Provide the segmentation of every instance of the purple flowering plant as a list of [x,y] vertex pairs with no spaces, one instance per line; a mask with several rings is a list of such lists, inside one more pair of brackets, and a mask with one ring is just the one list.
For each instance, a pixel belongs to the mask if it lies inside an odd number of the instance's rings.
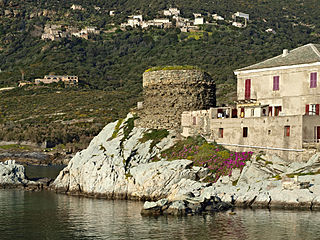
[[199,138],[195,139],[188,138],[179,142],[171,148],[161,153],[161,158],[168,160],[187,159],[192,160],[195,166],[207,167],[210,170],[212,178],[206,179],[211,182],[215,182],[222,176],[231,176],[233,169],[238,169],[242,170],[246,163],[252,156],[252,152],[232,152],[219,145],[215,143],[208,143],[204,140],[199,142]]

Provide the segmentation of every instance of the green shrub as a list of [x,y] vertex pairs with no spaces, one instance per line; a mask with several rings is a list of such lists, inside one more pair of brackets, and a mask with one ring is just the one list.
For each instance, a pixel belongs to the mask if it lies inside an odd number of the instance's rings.
[[129,136],[134,127],[134,122],[138,117],[139,116],[135,116],[131,118],[130,118],[125,122],[124,127],[124,136],[122,140],[122,142],[127,139],[128,139]]
[[107,140],[111,140],[117,137],[119,130],[120,132],[120,127],[122,123],[124,120],[125,119],[119,119],[114,129],[114,131],[110,139]]
[[150,145],[150,151],[152,151],[153,147],[158,144],[161,140],[168,136],[169,134],[168,130],[164,129],[152,129],[147,132],[145,132],[143,136],[139,141],[142,143],[144,143],[150,140],[152,140],[151,144]]

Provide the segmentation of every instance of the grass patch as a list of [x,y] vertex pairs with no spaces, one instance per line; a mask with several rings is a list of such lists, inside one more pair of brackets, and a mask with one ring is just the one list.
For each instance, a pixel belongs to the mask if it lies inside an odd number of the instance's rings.
[[1,144],[0,149],[7,150],[31,150],[32,148],[33,147],[23,145],[15,144],[11,144],[7,145],[2,145]]
[[320,174],[319,170],[318,172],[314,172],[302,173],[291,174],[287,174],[285,175],[289,178],[294,178],[294,176],[305,176],[312,175],[316,175]]
[[101,144],[100,145],[100,150],[105,152],[106,151],[105,147]]
[[168,130],[164,129],[152,129],[149,131],[144,133],[143,137],[139,140],[142,143],[144,143],[150,140],[152,140],[151,144],[150,145],[150,151],[152,150],[154,146],[155,146],[163,139],[169,135],[169,134]]
[[262,158],[260,154],[258,155],[257,155],[256,159],[257,161],[260,160],[266,160]]
[[125,176],[126,179],[134,177],[133,176],[133,175],[129,173],[126,173]]
[[152,162],[157,162],[162,160],[157,156],[156,156],[152,158],[151,161]]
[[238,182],[238,179],[232,182],[233,187],[234,186],[236,186]]
[[283,178],[279,175],[276,175],[272,177],[275,178],[277,180],[281,180]]
[[114,131],[110,139],[107,140],[111,140],[115,138],[116,138],[120,130],[120,127],[122,123],[124,120],[125,119],[119,119],[114,129]]
[[134,122],[138,117],[139,116],[135,116],[131,118],[130,118],[126,121],[124,125],[125,125],[124,128],[124,135],[122,141],[126,140],[126,138],[127,140],[134,127]]

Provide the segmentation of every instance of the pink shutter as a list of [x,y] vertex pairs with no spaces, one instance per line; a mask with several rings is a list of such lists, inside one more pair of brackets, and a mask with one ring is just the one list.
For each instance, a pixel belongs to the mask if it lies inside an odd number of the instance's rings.
[[273,79],[273,91],[275,91],[279,90],[279,76],[274,76]]
[[312,72],[310,75],[310,88],[316,88],[317,86],[317,72]]
[[305,115],[309,115],[309,105],[306,105],[306,110]]
[[316,115],[319,115],[319,104],[316,104]]
[[286,136],[289,137],[290,135],[290,126],[285,126],[286,132]]
[[251,79],[246,79],[245,82],[245,99],[248,100],[251,98]]

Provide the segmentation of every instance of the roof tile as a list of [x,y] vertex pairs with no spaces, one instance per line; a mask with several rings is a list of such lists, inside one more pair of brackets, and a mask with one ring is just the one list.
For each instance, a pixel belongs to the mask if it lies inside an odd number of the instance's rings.
[[288,52],[289,53],[285,56],[282,55],[282,54],[253,65],[236,70],[237,71],[243,71],[260,69],[276,67],[285,66],[304,64],[318,62],[320,62],[320,44],[313,44],[311,43],[294,49]]

